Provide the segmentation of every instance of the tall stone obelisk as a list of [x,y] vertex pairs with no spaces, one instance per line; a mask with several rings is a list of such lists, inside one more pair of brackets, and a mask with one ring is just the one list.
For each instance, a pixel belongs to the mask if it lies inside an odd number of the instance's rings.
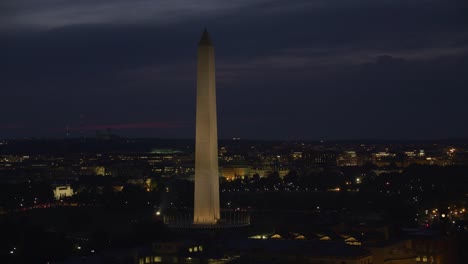
[[209,35],[205,28],[198,46],[197,83],[196,130],[195,170],[194,224],[200,224],[205,225],[216,224],[220,217],[219,192],[219,185],[217,131],[216,96],[215,71],[215,62],[214,49]]

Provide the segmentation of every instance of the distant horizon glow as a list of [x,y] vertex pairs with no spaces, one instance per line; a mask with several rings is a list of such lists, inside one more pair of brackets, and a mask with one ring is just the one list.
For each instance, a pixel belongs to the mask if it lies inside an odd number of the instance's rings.
[[219,137],[224,138],[283,139],[287,140],[380,138],[385,139],[429,139],[464,138],[468,133],[466,99],[468,95],[468,2],[453,0],[408,1],[401,0],[376,2],[368,0],[353,1],[261,0],[222,1],[202,0],[195,3],[187,0],[178,0],[165,3],[146,0],[126,1],[17,0],[0,2],[0,84],[3,102],[0,106],[0,138],[42,137],[63,137],[67,129],[72,132],[112,129],[125,137],[193,138],[195,129],[196,46],[203,28],[208,27],[216,50],[216,73]]

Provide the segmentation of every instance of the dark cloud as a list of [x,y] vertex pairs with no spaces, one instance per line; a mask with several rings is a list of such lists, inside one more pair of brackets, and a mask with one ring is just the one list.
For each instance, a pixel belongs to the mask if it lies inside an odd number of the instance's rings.
[[[164,4],[145,1],[42,1],[19,0],[3,2],[3,25],[0,32],[0,84],[3,102],[0,106],[0,124],[25,124],[23,129],[0,129],[0,136],[60,136],[59,132],[50,128],[98,124],[185,123],[185,127],[124,131],[127,135],[144,136],[193,137],[196,59],[196,44],[204,26],[209,28],[216,47],[219,121],[221,137],[268,138],[429,138],[465,136],[468,132],[468,122],[463,122],[468,111],[463,106],[462,99],[467,98],[468,44],[468,4],[463,1],[436,1],[426,0],[404,1],[239,1],[234,4],[227,1],[169,1]],[[105,15],[98,10],[108,10]]]

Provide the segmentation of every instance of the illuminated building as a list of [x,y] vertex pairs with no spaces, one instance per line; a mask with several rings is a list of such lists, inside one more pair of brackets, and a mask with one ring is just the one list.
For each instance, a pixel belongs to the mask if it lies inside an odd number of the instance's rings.
[[237,178],[242,178],[249,177],[251,172],[251,170],[250,166],[243,164],[228,164],[230,165],[226,165],[222,166],[221,171],[221,175],[228,180],[233,180]]
[[287,168],[282,167],[278,167],[276,168],[269,165],[264,165],[262,166],[258,166],[251,168],[250,173],[250,177],[253,177],[253,175],[257,174],[261,177],[266,177],[272,173],[277,172],[281,178],[282,178],[289,173],[290,170]]
[[96,175],[101,176],[105,176],[105,174],[106,176],[105,167],[101,166],[96,166],[94,169],[95,176]]
[[291,155],[294,160],[302,159],[303,155],[302,157],[302,152],[296,151],[297,152],[293,152]]
[[207,31],[205,29],[198,46],[197,87],[196,129],[195,160],[195,173],[194,224],[207,225],[216,224],[220,217],[219,192],[219,185],[217,129],[216,100],[215,67],[214,49],[211,40]]
[[456,250],[456,241],[455,236],[446,234],[437,230],[430,230],[427,229],[423,230],[415,230],[409,231],[409,236],[411,239],[412,248],[415,254],[417,255],[416,260],[416,264],[446,264],[457,263]]
[[372,163],[378,166],[379,167],[388,166],[393,163],[397,163],[396,156],[396,154],[385,151],[386,152],[382,152],[372,153]]
[[324,166],[328,167],[331,166],[336,166],[336,161],[337,157],[335,153],[331,152],[317,152],[312,154],[311,153],[310,159],[311,165],[323,167]]
[[74,195],[74,192],[70,185],[64,185],[60,186],[56,186],[53,191],[54,195],[55,200],[59,200],[65,197],[70,197]]
[[355,151],[346,151],[339,155],[337,159],[337,165],[340,166],[348,167],[351,166],[358,166],[358,157]]

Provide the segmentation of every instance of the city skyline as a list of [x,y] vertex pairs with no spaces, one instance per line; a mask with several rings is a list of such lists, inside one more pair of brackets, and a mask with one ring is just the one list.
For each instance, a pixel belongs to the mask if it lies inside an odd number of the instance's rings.
[[196,77],[195,45],[188,45],[206,25],[213,33],[219,44],[217,60],[218,79],[219,131],[219,138],[330,140],[335,139],[437,139],[466,137],[468,130],[464,100],[467,96],[468,44],[466,11],[468,7],[463,1],[397,1],[378,3],[371,1],[344,2],[330,1],[242,1],[235,3],[224,1],[201,1],[196,4],[180,1],[160,5],[144,0],[129,3],[118,1],[83,2],[63,1],[43,1],[39,3],[24,0],[1,2],[0,51],[0,85],[4,102],[0,107],[0,138],[37,137],[64,137],[68,130],[72,136],[93,135],[94,131],[110,128],[118,135],[136,137],[192,138],[196,120],[193,114]]

